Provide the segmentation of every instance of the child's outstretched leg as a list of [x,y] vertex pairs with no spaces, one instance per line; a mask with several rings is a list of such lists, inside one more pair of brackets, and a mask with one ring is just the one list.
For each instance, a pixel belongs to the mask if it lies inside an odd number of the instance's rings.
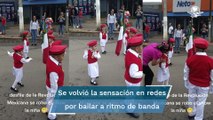
[[18,69],[20,70],[15,70],[15,80],[11,88],[11,90],[16,91],[14,92],[18,92],[17,88],[16,87],[17,84],[20,84],[18,85],[23,86],[23,83],[22,85],[21,81],[23,77],[23,70],[21,69],[22,70]]
[[27,59],[29,58],[28,53],[29,52],[24,52],[24,58]]
[[106,52],[105,50],[105,46],[101,46],[102,55],[103,54],[107,53]]

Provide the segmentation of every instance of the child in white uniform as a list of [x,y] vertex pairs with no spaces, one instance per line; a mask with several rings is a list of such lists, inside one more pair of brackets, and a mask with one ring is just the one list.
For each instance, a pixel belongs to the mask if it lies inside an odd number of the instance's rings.
[[98,59],[102,58],[101,57],[99,51],[97,49],[97,42],[96,40],[92,40],[94,41],[90,41],[87,45],[89,46],[89,49],[84,51],[84,53],[83,58],[86,59],[87,59],[88,63],[88,74],[91,79],[90,83],[93,85],[97,85],[96,77],[97,79],[99,76],[99,72]]
[[[162,61],[164,62],[160,62],[159,65],[157,76],[157,81],[162,83],[164,85],[168,85],[169,84],[170,74],[169,69],[168,58],[168,54],[167,56],[168,51],[164,53],[163,53],[160,59],[164,60]],[[166,47],[167,45],[168,47],[168,44],[164,43]]]
[[106,54],[106,44],[108,40],[107,27],[107,25],[106,24],[102,24],[100,29],[101,29],[99,37],[100,37],[100,42],[101,50],[102,54]]

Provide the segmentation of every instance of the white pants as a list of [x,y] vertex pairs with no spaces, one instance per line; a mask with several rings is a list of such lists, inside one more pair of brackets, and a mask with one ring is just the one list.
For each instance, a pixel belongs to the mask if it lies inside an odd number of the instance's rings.
[[[46,100],[47,104],[46,106],[48,110],[49,111],[53,103],[54,98],[54,94],[52,93],[51,92],[51,87],[50,89],[47,85],[46,87],[47,91],[47,96]],[[52,120],[52,119],[56,119],[56,114],[54,113],[49,113],[48,111],[48,118]]]
[[168,52],[168,62],[169,64],[173,62],[171,62],[173,55],[173,51],[174,50]]
[[19,68],[18,68],[13,67],[13,75],[15,76],[15,80],[12,86],[14,89],[16,87],[17,83],[21,82],[19,83],[21,83],[23,76],[23,67]]
[[30,57],[28,55],[28,52],[24,52],[24,54],[23,52],[24,58]]
[[[188,101],[190,105],[188,106],[191,107],[193,109],[192,113],[188,114],[191,116],[196,115],[194,119],[195,120],[203,120],[204,108],[205,103],[208,96],[209,87],[199,87],[194,85],[190,83],[189,84],[189,95],[191,95],[193,96],[189,96]],[[197,97],[198,96],[200,97]]]
[[125,40],[123,40],[123,53],[126,54],[127,46],[127,41]]
[[[137,87],[141,86],[141,82],[137,83],[131,83],[126,80],[125,79],[126,85],[127,86],[129,87],[134,86],[139,86]],[[135,103],[134,99],[130,99],[128,100],[124,100],[124,103],[127,107],[130,103],[134,104]],[[125,111],[128,113],[134,113],[134,109],[129,109]]]

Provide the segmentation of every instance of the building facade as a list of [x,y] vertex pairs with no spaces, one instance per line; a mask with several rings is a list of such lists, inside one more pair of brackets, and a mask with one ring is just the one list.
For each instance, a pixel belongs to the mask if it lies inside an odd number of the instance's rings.
[[[186,28],[188,24],[191,19],[189,12],[191,7],[194,5],[198,6],[203,13],[202,15],[197,18],[195,18],[193,19],[194,27],[196,31],[196,34],[200,34],[200,30],[203,24],[206,24],[208,26],[210,11],[209,13],[210,4],[210,0],[167,0],[167,1],[168,19],[171,24],[172,22],[174,26],[177,26],[177,24],[181,24],[182,28]],[[213,2],[212,4],[212,10],[213,8]],[[213,16],[213,11],[212,14]]]
[[[59,17],[60,12],[65,12],[66,10],[66,6],[69,4],[75,6],[82,9],[85,16],[86,15],[90,15],[91,11],[96,8],[95,7],[95,0],[23,0],[24,12],[24,18],[25,23],[28,23],[34,15],[39,19],[41,18],[44,12],[46,12],[47,16],[48,17],[52,17],[54,21],[57,20],[58,15]],[[101,13],[101,17],[106,18],[107,15],[111,9],[115,9],[115,13],[119,10],[122,5],[125,5],[125,9],[130,11],[131,14],[134,18],[135,14],[135,10],[137,9],[137,6],[143,4],[141,3],[142,1],[140,0],[100,0]],[[161,20],[162,16],[161,11],[161,3],[144,3],[144,5],[143,9],[145,13],[145,17],[147,21],[147,23],[151,24],[155,28],[158,22]]]
[[17,3],[18,5],[17,0],[0,0],[0,16],[2,16],[6,17],[7,21],[13,21],[17,20]]

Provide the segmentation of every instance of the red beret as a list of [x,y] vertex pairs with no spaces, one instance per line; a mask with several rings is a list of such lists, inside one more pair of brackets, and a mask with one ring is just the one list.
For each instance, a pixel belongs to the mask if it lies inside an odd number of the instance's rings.
[[21,34],[26,35],[28,35],[29,32],[27,31],[25,31]]
[[101,32],[103,28],[107,27],[107,25],[105,24],[101,24],[100,26],[100,30]]
[[54,46],[50,47],[49,54],[52,55],[59,55],[64,53],[67,47],[66,45],[52,45]]
[[133,37],[128,40],[128,45],[129,47],[133,47],[137,46],[142,45],[143,41],[143,37],[141,36],[135,36],[137,37]]
[[49,30],[47,34],[50,35],[54,34],[53,33],[53,30]]
[[138,32],[136,28],[132,27],[130,28],[130,32],[137,34],[136,33]]
[[93,46],[97,45],[97,40],[93,40],[89,42],[86,44],[90,47],[94,47]]
[[50,39],[53,39],[54,41],[55,37],[54,35],[48,35],[49,40]]
[[198,48],[203,49],[207,49],[208,47],[208,41],[206,39],[200,38],[195,38],[194,41],[195,47]]
[[175,39],[174,38],[170,38],[169,41],[170,43],[174,43],[175,41]]
[[52,46],[55,45],[62,45],[62,41],[61,40],[57,40],[53,42],[52,45]]
[[23,47],[24,49],[23,45],[16,45],[18,46],[14,46],[13,49],[16,53],[17,52],[23,51]]
[[101,24],[100,28],[102,29],[103,28],[108,26],[105,24]]

